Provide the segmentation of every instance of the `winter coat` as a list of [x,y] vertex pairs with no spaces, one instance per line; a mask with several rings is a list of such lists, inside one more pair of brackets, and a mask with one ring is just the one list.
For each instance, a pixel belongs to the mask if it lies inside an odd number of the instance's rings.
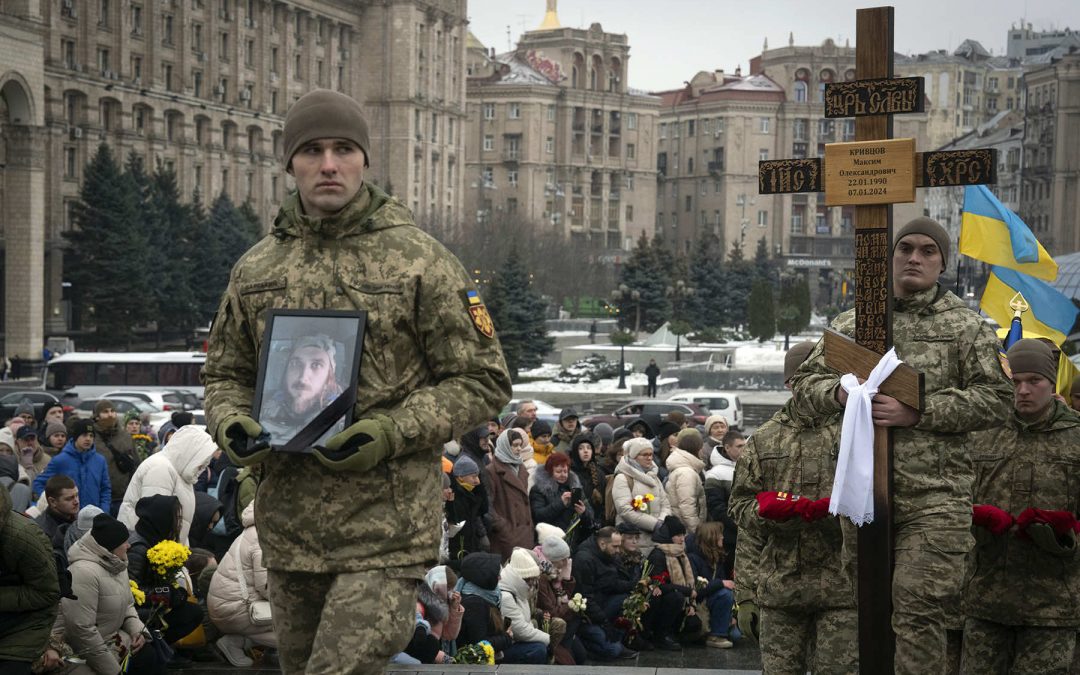
[[543,467],[548,459],[555,451],[555,446],[550,442],[542,444],[533,439],[529,441],[533,450],[533,458],[538,467]]
[[31,662],[42,654],[48,641],[55,618],[60,595],[57,572],[50,542],[34,522],[11,509],[11,499],[7,490],[0,489],[0,663],[5,660]]
[[124,646],[129,645],[132,637],[144,631],[144,625],[136,613],[125,562],[99,544],[88,532],[70,548],[69,555],[69,570],[72,576],[72,590],[77,600],[65,598],[61,601],[65,622],[66,641],[97,675],[114,675],[121,671],[114,646],[114,636],[118,635]]
[[706,505],[701,473],[705,463],[692,454],[679,448],[674,448],[666,461],[670,473],[665,487],[672,514],[680,518],[688,532],[694,532],[701,523],[705,521],[706,513]]
[[723,445],[717,445],[713,450],[710,456],[712,467],[705,473],[704,492],[706,500],[707,521],[722,522],[724,526],[724,542],[729,551],[737,544],[738,524],[729,514],[729,509],[736,463],[722,453]]
[[451,478],[451,485],[454,495],[454,500],[445,503],[446,522],[452,527],[464,521],[463,528],[449,539],[449,560],[459,560],[469,553],[482,551],[487,535],[484,520],[488,513],[488,496],[483,484],[478,485],[470,491],[464,489],[455,478]]
[[127,565],[129,578],[135,581],[145,590],[150,584],[150,566],[147,560],[147,551],[164,540],[175,540],[177,536],[175,529],[176,510],[180,508],[178,498],[174,495],[153,495],[142,499],[136,509],[137,520],[129,538],[130,547],[127,556]]
[[262,552],[255,523],[254,505],[249,505],[242,514],[243,532],[233,543],[228,552],[219,564],[211,582],[206,604],[210,618],[221,631],[228,635],[265,636],[274,634],[270,626],[256,626],[251,623],[247,604],[244,600],[237,575],[243,574],[248,592],[249,602],[268,599],[268,579],[267,570],[262,560]]
[[[560,485],[546,469],[538,469],[534,476],[534,485],[530,492],[530,502],[534,523],[544,522],[554,525],[567,532],[577,514],[573,507],[573,501],[565,505],[560,497],[563,492],[571,492],[574,488],[581,489],[581,482],[575,473],[569,470],[567,483]],[[580,515],[581,523],[574,529],[574,533],[591,531],[593,515],[586,499],[585,501],[586,511]]]
[[217,448],[214,442],[206,432],[196,426],[186,426],[177,431],[168,444],[159,452],[153,455],[140,465],[131,478],[118,513],[118,519],[131,529],[135,526],[137,518],[135,511],[136,504],[141,498],[157,494],[174,495],[180,500],[182,512],[182,523],[178,542],[187,545],[196,504],[193,486],[202,470],[206,467]]
[[94,433],[95,447],[105,459],[107,463],[113,498],[118,499],[123,497],[126,493],[128,484],[139,465],[139,458],[135,450],[131,436],[122,425],[121,421],[117,419],[115,425],[107,431],[103,430],[98,421],[94,423]]
[[56,546],[57,539],[62,542],[68,526],[72,523],[74,519],[67,519],[59,513],[55,511],[50,507],[47,507],[34,521],[43,531],[48,539]]
[[538,642],[548,646],[550,640],[550,635],[539,629],[532,622],[532,611],[529,601],[529,589],[526,583],[514,568],[507,566],[502,569],[499,585],[501,593],[500,612],[504,618],[509,619],[514,642]]
[[608,472],[597,460],[595,452],[593,457],[587,464],[583,464],[576,452],[571,454],[571,471],[576,474],[583,488],[584,495],[594,517],[594,523],[601,518],[605,512],[605,495]]
[[214,514],[222,511],[223,507],[222,503],[217,499],[204,492],[196,490],[194,494],[195,498],[195,509],[189,536],[190,546],[208,549],[214,549],[219,543],[219,538],[211,533],[210,527]]
[[523,465],[509,465],[495,459],[485,469],[491,478],[490,485],[491,489],[489,514],[491,522],[488,532],[490,542],[491,552],[499,554],[505,562],[515,546],[530,549],[534,546],[534,525],[530,505],[527,472]]
[[552,617],[562,618],[570,625],[577,617],[576,613],[571,610],[567,601],[575,594],[576,582],[573,577],[573,560],[569,560],[563,571],[559,571],[553,567],[543,554],[541,545],[532,549],[542,570],[538,580],[536,607],[537,611],[550,613]]
[[489,333],[486,309],[473,307],[468,295],[476,287],[458,260],[433,238],[416,227],[407,207],[369,182],[337,213],[320,218],[304,214],[296,191],[284,199],[271,233],[248,250],[234,266],[211,332],[204,370],[208,431],[215,436],[222,421],[234,414],[250,414],[260,355],[270,346],[262,343],[268,307],[366,311],[365,332],[354,417],[362,420],[379,413],[389,418],[388,455],[373,471],[347,473],[322,465],[313,454],[271,453],[264,462],[256,510],[266,565],[273,570],[315,573],[344,573],[421,566],[437,557],[440,539],[441,499],[440,476],[432,462],[446,441],[480,425],[504,406],[512,392],[498,337]]
[[841,419],[838,415],[823,419],[799,415],[792,400],[753,434],[739,460],[731,493],[729,513],[739,524],[735,558],[736,601],[754,600],[761,606],[813,611],[830,608],[855,608],[855,526],[830,515],[808,524],[797,516],[782,522],[758,516],[757,493],[764,491],[783,491],[813,500],[830,497],[838,454]]
[[[643,532],[642,550],[645,554],[651,546],[650,536],[658,524],[667,516],[672,514],[666,491],[659,478],[655,467],[646,474],[637,464],[624,455],[616,467],[612,488],[612,498],[615,502],[616,516],[616,525],[627,521]],[[650,505],[648,512],[633,510],[632,501],[635,496],[643,496],[649,492],[656,498]],[[630,479],[634,482],[631,488]]]
[[18,461],[13,455],[0,455],[0,489],[4,489],[9,493],[12,504],[10,509],[22,514],[32,503],[31,489],[27,484],[19,481],[19,468]]
[[705,589],[699,593],[699,596],[708,597],[724,588],[723,583],[726,579],[724,561],[715,564],[711,563],[700,548],[695,534],[688,534],[685,541],[685,550],[692,567],[695,577],[704,578],[707,582]]
[[74,439],[69,439],[62,451],[51,460],[44,470],[33,482],[33,491],[35,495],[42,495],[45,490],[45,483],[54,475],[65,475],[72,478],[79,490],[80,504],[84,506],[90,504],[96,505],[106,513],[110,512],[112,493],[108,463],[102,455],[98,453],[93,445],[85,452],[77,450],[74,445]]
[[564,454],[569,454],[573,440],[585,432],[580,421],[572,432],[567,432],[562,429],[561,423],[554,426],[551,442],[555,446],[555,450]]
[[614,596],[631,593],[637,581],[636,577],[632,580],[625,578],[620,572],[620,565],[615,557],[601,551],[594,537],[590,537],[581,544],[574,558],[573,569],[573,576],[576,582],[576,588],[587,600],[586,613],[590,620],[600,625],[606,622],[603,610],[607,599]]
[[[974,458],[975,476],[974,503],[995,506],[1015,516],[1030,508],[1077,513],[1080,509],[1080,492],[1077,488],[1077,474],[1080,469],[1080,415],[1059,401],[1053,401],[1049,414],[1037,422],[1027,423],[1014,414],[1001,426],[979,434]],[[1010,531],[997,537],[984,528],[973,527],[977,532],[975,548],[969,554],[963,604],[964,614],[977,618],[1017,626],[1037,626],[1075,629],[1080,623],[1080,557],[1055,557]]]
[[[462,563],[462,575],[459,584],[473,571],[488,579],[491,586],[499,598],[499,602],[494,604],[482,596],[469,593],[463,590],[461,603],[463,610],[460,629],[457,638],[457,644],[464,646],[487,640],[496,652],[503,650],[513,642],[507,634],[503,617],[499,608],[501,604],[501,594],[498,589],[498,579],[500,575],[500,565],[493,557],[482,561],[467,560]],[[478,566],[475,571],[469,566]]]

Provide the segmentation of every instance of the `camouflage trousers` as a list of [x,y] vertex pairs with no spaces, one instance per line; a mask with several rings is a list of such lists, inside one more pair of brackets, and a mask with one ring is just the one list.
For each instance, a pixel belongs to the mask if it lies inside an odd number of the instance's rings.
[[964,630],[963,671],[971,675],[1067,675],[1070,671],[1076,643],[1076,629],[1026,626],[1010,626],[975,618],[967,617]]
[[269,570],[269,593],[282,670],[285,675],[381,675],[390,658],[405,648],[412,636],[415,626],[416,579],[392,576],[383,570],[336,574],[318,574]]
[[960,628],[962,624],[959,609],[966,555],[973,542],[969,523],[959,528],[943,518],[920,520],[899,528],[895,538],[895,560],[892,590],[893,611],[892,624],[896,637],[894,671],[895,675],[949,675],[950,672],[947,630]]
[[803,675],[809,670],[816,675],[858,675],[858,663],[857,614],[856,609],[836,609],[816,611],[789,610],[771,607],[761,607],[760,641],[763,675]]

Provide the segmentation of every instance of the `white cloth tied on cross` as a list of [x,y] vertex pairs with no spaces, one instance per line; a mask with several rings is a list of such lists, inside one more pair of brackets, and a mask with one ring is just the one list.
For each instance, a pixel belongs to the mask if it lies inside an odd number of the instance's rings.
[[848,394],[842,425],[839,452],[829,509],[830,514],[845,516],[858,526],[873,522],[874,516],[873,476],[874,472],[874,437],[875,429],[872,416],[872,399],[881,385],[901,363],[893,348],[885,354],[871,372],[867,380],[861,385],[854,374],[846,374],[841,377],[840,384]]

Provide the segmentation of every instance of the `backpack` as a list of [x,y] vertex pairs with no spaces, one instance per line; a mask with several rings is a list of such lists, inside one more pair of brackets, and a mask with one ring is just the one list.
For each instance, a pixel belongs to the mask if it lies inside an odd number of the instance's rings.
[[218,523],[214,528],[214,533],[225,537],[232,541],[244,530],[241,519],[241,513],[238,509],[239,484],[238,479],[239,470],[236,466],[230,465],[223,469],[213,494],[222,505],[222,515]]
[[[612,494],[613,483],[615,478],[618,474],[613,473],[606,477],[604,500],[604,514],[605,524],[611,526],[615,525],[617,510]],[[631,494],[634,488],[634,480],[631,476],[627,475],[626,476]]]

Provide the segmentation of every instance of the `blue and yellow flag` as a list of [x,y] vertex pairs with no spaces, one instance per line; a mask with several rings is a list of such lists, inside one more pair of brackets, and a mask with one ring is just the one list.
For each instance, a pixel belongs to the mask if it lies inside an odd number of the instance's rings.
[[1001,203],[985,185],[966,186],[959,243],[960,253],[992,265],[1016,270],[1040,279],[1054,280],[1058,272],[1057,264],[1035,237],[1029,228],[1020,218]]
[[984,312],[1002,326],[1010,325],[1014,314],[1011,303],[1016,294],[1020,293],[1031,309],[1023,315],[1023,331],[1049,338],[1060,346],[1069,334],[1080,311],[1066,296],[1044,282],[1013,270],[995,266],[991,271],[980,305]]
[[[1059,352],[1059,359],[1055,391],[1068,399],[1073,381],[1080,376],[1080,371],[1064,352]],[[1054,339],[1050,336],[1039,334],[1023,329],[1022,338],[1041,338]],[[1012,329],[1000,328],[996,331],[999,339],[1005,340]]]

